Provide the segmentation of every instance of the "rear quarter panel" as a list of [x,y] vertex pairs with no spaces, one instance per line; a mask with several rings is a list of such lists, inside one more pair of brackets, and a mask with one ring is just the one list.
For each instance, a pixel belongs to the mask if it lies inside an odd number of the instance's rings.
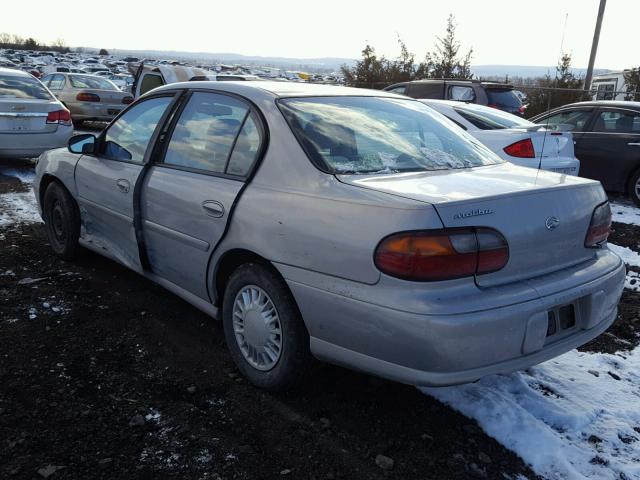
[[65,146],[64,148],[50,150],[42,154],[39,158],[35,169],[36,175],[34,181],[34,193],[41,209],[42,207],[41,202],[44,191],[41,191],[41,186],[45,177],[50,176],[56,179],[64,185],[74,198],[77,198],[77,193],[74,176],[75,168],[80,156],[69,152]]

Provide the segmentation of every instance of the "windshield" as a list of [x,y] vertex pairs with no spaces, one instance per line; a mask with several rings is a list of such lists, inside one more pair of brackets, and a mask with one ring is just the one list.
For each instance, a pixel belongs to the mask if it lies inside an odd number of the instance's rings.
[[38,99],[43,100],[53,99],[47,90],[41,82],[34,78],[12,75],[0,75],[0,98]]
[[533,123],[517,116],[497,109],[469,104],[464,106],[455,106],[454,110],[465,119],[478,128],[484,130],[489,130],[522,127],[529,127],[534,125]]
[[118,87],[109,80],[98,76],[93,76],[73,75],[69,77],[72,87],[77,88],[84,88],[106,90],[119,90]]
[[372,97],[319,97],[315,98],[296,98],[281,100],[279,104],[283,113],[294,133],[313,162],[323,170],[339,174],[388,173],[458,169],[501,163],[499,158],[469,135],[452,127],[451,123],[442,116],[415,100]]

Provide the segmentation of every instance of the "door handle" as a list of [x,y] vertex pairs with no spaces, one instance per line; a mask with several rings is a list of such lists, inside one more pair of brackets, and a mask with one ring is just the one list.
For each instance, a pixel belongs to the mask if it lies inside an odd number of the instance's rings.
[[630,142],[626,144],[629,146],[640,146],[640,142]]
[[117,179],[116,184],[119,190],[123,193],[128,193],[130,189],[130,182],[125,179]]
[[211,200],[207,200],[202,203],[202,207],[207,215],[217,218],[223,217],[225,211],[223,205],[219,202]]

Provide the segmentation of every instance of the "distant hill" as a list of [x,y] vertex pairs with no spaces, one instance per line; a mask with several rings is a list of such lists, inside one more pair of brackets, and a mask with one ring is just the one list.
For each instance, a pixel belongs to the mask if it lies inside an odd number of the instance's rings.
[[[200,63],[222,63],[263,66],[269,66],[286,69],[327,72],[336,71],[343,65],[354,65],[357,59],[334,57],[306,58],[295,58],[245,55],[236,53],[220,52],[221,53],[168,51],[154,50],[133,50],[111,49],[109,53],[117,55],[159,59],[186,61]],[[503,65],[475,65],[470,68],[477,78],[487,77],[536,77],[555,74],[555,66]],[[584,76],[586,69],[582,68],[576,68],[572,71],[577,75]],[[609,69],[596,69],[594,73],[607,73]],[[92,48],[85,48],[86,51],[99,51]]]
[[[486,77],[504,77],[508,75],[510,78],[515,77],[521,77],[525,78],[532,77],[538,77],[546,75],[555,76],[555,66],[538,66],[516,65],[473,65],[471,69],[475,77],[481,78]],[[586,72],[586,68],[573,68],[572,71],[576,76],[584,76]],[[605,69],[595,69],[593,74],[606,73],[611,70]]]

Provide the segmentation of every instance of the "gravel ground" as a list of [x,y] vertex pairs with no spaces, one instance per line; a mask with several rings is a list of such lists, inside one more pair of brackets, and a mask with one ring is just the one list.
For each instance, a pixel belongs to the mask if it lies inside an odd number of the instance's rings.
[[[110,261],[88,252],[76,263],[63,263],[50,253],[42,224],[0,226],[0,478],[96,479],[100,478],[303,479],[401,479],[538,478],[519,458],[482,432],[475,422],[412,388],[326,365],[318,365],[306,384],[293,393],[275,394],[261,392],[240,379],[225,348],[220,324],[152,283]],[[604,335],[585,346],[585,350],[613,352],[638,341],[640,293],[625,292],[618,322]],[[635,249],[640,241],[640,227],[623,226],[614,233],[615,241]],[[0,176],[0,193],[29,190],[13,178]]]

